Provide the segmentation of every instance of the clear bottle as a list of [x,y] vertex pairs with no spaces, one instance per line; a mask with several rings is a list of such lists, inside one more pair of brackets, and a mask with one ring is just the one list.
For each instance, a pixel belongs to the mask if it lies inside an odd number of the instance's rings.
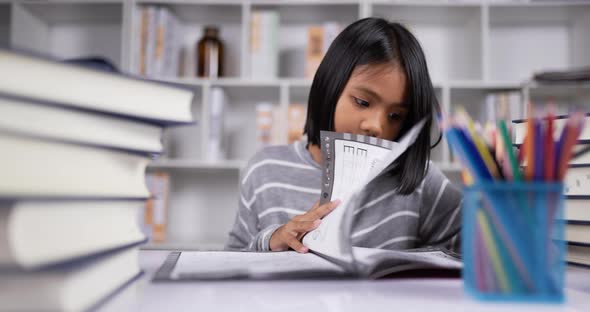
[[196,51],[197,53],[197,77],[215,78],[223,76],[223,65],[224,47],[222,42],[219,38],[219,29],[214,26],[205,26],[203,36],[198,42]]

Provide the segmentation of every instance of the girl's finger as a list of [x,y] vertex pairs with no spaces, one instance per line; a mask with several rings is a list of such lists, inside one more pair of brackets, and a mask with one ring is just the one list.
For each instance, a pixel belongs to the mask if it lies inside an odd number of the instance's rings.
[[311,211],[317,209],[320,205],[320,200],[317,200],[309,211]]
[[296,237],[292,236],[288,236],[286,240],[287,245],[294,250],[300,253],[304,253],[308,252],[308,248],[303,245]]
[[306,233],[318,227],[321,222],[321,220],[317,219],[313,221],[301,221],[293,222],[293,230],[298,233]]
[[307,220],[313,220],[320,219],[327,215],[328,214],[333,210],[340,204],[340,200],[335,200],[320,206],[317,208],[313,210],[311,210],[305,214]]

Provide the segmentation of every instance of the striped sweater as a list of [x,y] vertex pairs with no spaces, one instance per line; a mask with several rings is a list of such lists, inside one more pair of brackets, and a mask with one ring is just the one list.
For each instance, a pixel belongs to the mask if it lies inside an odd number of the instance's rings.
[[[362,194],[361,204],[354,213],[354,223],[352,229],[352,246],[388,249],[406,249],[430,246],[443,246],[458,251],[461,214],[462,193],[430,162],[428,173],[420,186],[412,193],[408,195],[395,194],[394,188],[400,180],[394,176],[388,175],[381,176],[372,181]],[[258,152],[250,161],[241,173],[239,207],[233,228],[225,247],[229,250],[260,251],[268,251],[270,238],[276,229],[298,214],[306,213],[320,197],[321,175],[321,168],[312,158],[303,141],[299,141],[289,145],[268,147]]]

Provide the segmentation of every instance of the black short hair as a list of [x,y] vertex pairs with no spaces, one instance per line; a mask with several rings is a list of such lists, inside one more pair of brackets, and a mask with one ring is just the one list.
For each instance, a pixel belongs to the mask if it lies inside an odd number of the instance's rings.
[[420,185],[427,171],[430,158],[430,134],[432,123],[433,109],[439,109],[435,93],[429,74],[425,57],[420,44],[410,31],[401,24],[378,18],[366,18],[357,21],[345,28],[334,40],[318,68],[312,83],[309,96],[305,132],[308,137],[308,143],[320,146],[320,130],[334,131],[334,116],[337,103],[354,69],[358,66],[391,63],[398,65],[404,70],[407,83],[404,98],[408,105],[409,111],[399,134],[400,138],[415,124],[423,118],[427,119],[425,126],[415,142],[397,161],[390,173],[400,175],[400,185],[396,188],[400,194],[410,194]]

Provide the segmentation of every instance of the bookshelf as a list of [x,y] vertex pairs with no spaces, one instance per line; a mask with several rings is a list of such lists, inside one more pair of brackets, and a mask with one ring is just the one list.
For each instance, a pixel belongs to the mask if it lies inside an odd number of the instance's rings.
[[[157,248],[193,247],[221,247],[232,224],[237,207],[239,170],[256,151],[256,103],[263,101],[272,103],[286,119],[289,103],[306,103],[311,81],[304,76],[307,29],[312,25],[334,20],[344,26],[362,17],[377,16],[402,22],[414,32],[424,48],[439,101],[446,112],[462,105],[474,116],[481,116],[486,96],[491,92],[510,91],[522,92],[523,104],[530,100],[545,102],[550,94],[565,109],[573,103],[588,103],[588,85],[575,87],[575,92],[561,88],[548,90],[526,82],[537,69],[553,69],[590,64],[590,2],[531,1],[373,0],[42,0],[13,1],[0,0],[0,42],[63,58],[93,55],[107,57],[125,71],[136,73],[139,59],[135,47],[138,41],[142,6],[155,5],[167,7],[179,19],[183,52],[191,57],[205,25],[217,24],[226,49],[224,61],[225,77],[217,79],[194,78],[194,60],[184,59],[184,75],[180,77],[162,76],[153,79],[181,85],[194,90],[193,114],[198,123],[192,126],[169,130],[165,135],[166,155],[149,166],[148,171],[168,171],[171,177],[167,242],[149,246]],[[261,9],[277,11],[280,15],[279,76],[275,79],[251,79],[249,40],[251,12]],[[206,162],[205,151],[210,132],[209,107],[211,88],[220,87],[227,93],[226,140],[229,144],[228,161]],[[453,179],[459,179],[458,167],[453,161],[445,141],[433,151],[433,160]],[[279,140],[287,142],[285,131]]]

